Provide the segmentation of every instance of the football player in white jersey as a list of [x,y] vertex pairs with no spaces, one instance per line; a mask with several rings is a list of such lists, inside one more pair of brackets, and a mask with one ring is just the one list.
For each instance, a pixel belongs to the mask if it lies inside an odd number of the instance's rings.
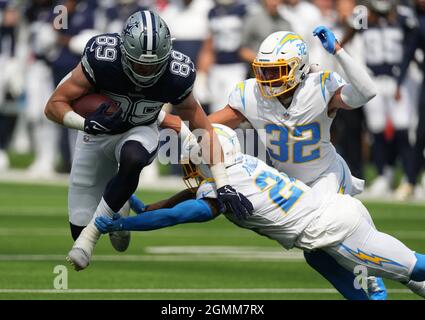
[[425,281],[425,255],[415,253],[395,238],[376,230],[367,209],[357,200],[348,195],[325,192],[320,188],[316,187],[311,188],[300,181],[280,172],[258,159],[242,153],[236,132],[226,126],[214,124],[214,129],[223,148],[224,161],[229,178],[233,184],[245,194],[254,206],[254,212],[244,220],[239,219],[232,213],[224,212],[222,204],[216,198],[216,187],[208,166],[201,164],[197,166],[189,164],[185,165],[186,173],[185,179],[198,179],[198,188],[195,195],[190,188],[169,199],[146,207],[133,197],[133,207],[139,215],[132,217],[115,217],[116,220],[103,216],[96,219],[96,226],[102,233],[126,230],[152,230],[183,223],[208,221],[223,212],[227,218],[239,226],[251,230],[277,241],[287,250],[295,247],[308,251],[321,249],[333,257],[339,263],[328,267],[335,277],[331,281],[346,298],[355,299],[368,299],[366,293],[362,290],[354,288],[354,267],[362,265],[369,274],[387,277],[405,284],[419,295],[425,296],[424,284],[416,281]]
[[331,31],[324,27],[318,27],[314,33],[322,42],[326,50],[333,54],[347,75],[348,83],[335,72],[329,71],[311,72],[307,45],[300,36],[292,32],[282,31],[271,34],[263,41],[253,65],[256,79],[249,79],[237,84],[229,99],[228,106],[208,117],[212,123],[220,123],[233,128],[247,120],[257,131],[267,149],[274,167],[310,185],[322,184],[323,189],[333,193],[340,192],[353,195],[361,193],[364,182],[352,176],[345,162],[337,153],[330,141],[330,127],[336,112],[339,108],[352,109],[360,107],[375,96],[375,86],[365,70],[355,62],[339,45]]
[[[330,128],[336,111],[341,108],[350,110],[362,106],[373,98],[376,94],[375,86],[365,69],[358,65],[344,50],[339,44],[334,35],[327,27],[319,26],[312,33],[319,38],[324,48],[333,55],[347,76],[346,82],[336,72],[328,71],[315,72],[310,64],[307,44],[300,36],[292,32],[282,31],[273,33],[264,40],[252,65],[257,78],[246,80],[237,84],[230,96],[228,105],[221,110],[209,116],[211,123],[220,123],[234,128],[247,120],[257,131],[262,142],[266,147],[273,166],[280,171],[300,180],[310,186],[320,186],[321,190],[333,193],[338,192],[353,195],[361,193],[364,187],[364,181],[353,177],[345,161],[336,151],[330,140]],[[310,265],[322,274],[326,272],[321,266],[320,260],[330,258],[325,255],[321,257],[322,252],[317,251],[312,254],[306,252],[306,259]],[[375,292],[374,299],[383,299],[387,295],[383,281],[371,278],[370,289]]]

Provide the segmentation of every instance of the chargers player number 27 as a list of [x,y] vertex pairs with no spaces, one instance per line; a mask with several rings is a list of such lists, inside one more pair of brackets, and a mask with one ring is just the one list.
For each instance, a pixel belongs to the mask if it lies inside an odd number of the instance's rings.
[[283,174],[277,175],[269,171],[264,171],[259,175],[258,175],[255,181],[257,186],[263,191],[269,188],[269,196],[272,201],[277,205],[287,214],[288,212],[301,196],[303,193],[303,191],[293,184],[294,180],[290,178]]

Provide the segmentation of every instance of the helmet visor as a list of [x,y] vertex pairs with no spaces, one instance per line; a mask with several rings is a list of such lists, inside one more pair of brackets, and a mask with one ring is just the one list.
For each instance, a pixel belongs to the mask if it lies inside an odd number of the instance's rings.
[[149,64],[138,63],[130,60],[130,66],[133,72],[142,77],[149,77],[154,76],[159,73],[160,70],[164,63],[162,61],[161,63]]
[[295,68],[298,64],[298,61],[292,58],[291,61],[286,61],[282,60],[275,62],[260,62],[255,60],[252,65],[254,73],[255,74],[257,83],[259,84],[263,95],[267,97],[273,97],[278,96],[292,89],[295,85],[294,76],[294,72]]
[[138,85],[147,86],[151,85],[158,80],[165,70],[167,63],[168,55],[160,61],[150,62],[148,63],[135,60],[134,58],[127,54],[124,47],[122,45],[122,61],[124,70],[131,80]]

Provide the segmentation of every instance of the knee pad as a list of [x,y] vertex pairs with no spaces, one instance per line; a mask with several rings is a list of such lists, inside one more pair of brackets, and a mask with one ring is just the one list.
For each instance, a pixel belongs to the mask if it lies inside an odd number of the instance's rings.
[[411,276],[411,280],[418,281],[423,282],[421,281],[425,281],[425,255],[421,254],[415,253],[417,260],[412,272]]

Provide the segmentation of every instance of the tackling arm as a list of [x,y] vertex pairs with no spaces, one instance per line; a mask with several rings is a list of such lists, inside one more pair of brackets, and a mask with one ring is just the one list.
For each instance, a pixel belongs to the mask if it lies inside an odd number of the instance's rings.
[[[182,202],[195,198],[195,194],[196,190],[195,190],[186,189],[178,193],[167,199],[163,200],[157,202],[146,206],[144,212],[156,210],[166,208],[171,208]],[[141,212],[137,212],[135,213],[139,213]]]
[[97,217],[95,223],[101,233],[105,233],[124,230],[135,231],[145,231],[159,229],[183,223],[198,222],[203,222],[211,220],[220,214],[218,201],[214,199],[201,199],[197,200],[193,199],[194,193],[187,189],[170,198],[148,206],[146,210],[136,216],[123,218],[116,215],[114,219],[104,216]]

